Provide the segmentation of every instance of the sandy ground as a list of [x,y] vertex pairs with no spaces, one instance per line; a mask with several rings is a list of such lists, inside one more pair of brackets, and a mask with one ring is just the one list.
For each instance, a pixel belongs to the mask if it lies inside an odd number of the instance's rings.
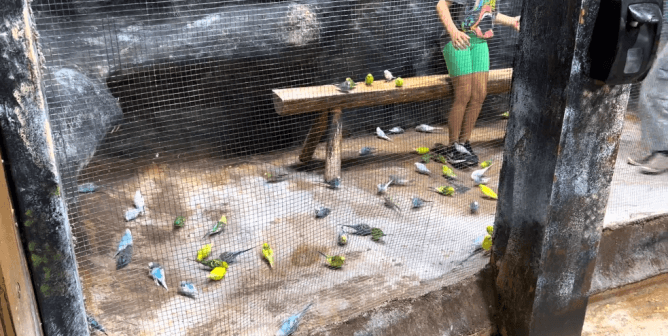
[[590,299],[588,307],[582,334],[584,336],[617,336],[662,336],[667,334],[668,326],[668,274],[663,274],[638,283],[595,295]]
[[[104,186],[100,191],[82,196],[73,218],[80,272],[83,276],[87,307],[113,335],[272,335],[283,320],[310,302],[314,304],[303,323],[303,330],[348,319],[394,298],[414,297],[457,281],[479,270],[487,261],[478,255],[459,265],[473,251],[475,239],[485,233],[485,226],[493,224],[496,202],[482,198],[469,177],[471,171],[458,171],[457,185],[465,187],[453,197],[439,196],[428,188],[449,184],[440,174],[442,164],[431,161],[427,165],[434,174],[427,176],[415,173],[414,163],[421,159],[411,149],[445,141],[447,134],[422,134],[411,130],[389,142],[373,137],[349,138],[343,141],[342,187],[338,191],[321,186],[325,143],[319,145],[312,163],[305,165],[298,162],[299,149],[234,162],[209,158],[188,160],[162,155],[151,162],[118,162],[116,172],[103,169],[102,161],[91,163],[91,169],[100,171],[89,179]],[[630,118],[626,123],[605,221],[606,225],[666,210],[667,177],[640,175],[635,167],[627,166],[625,157],[639,153],[639,124]],[[482,160],[493,159],[494,163],[488,174],[492,179],[489,185],[496,190],[502,155],[505,121],[498,119],[477,126],[472,142]],[[255,247],[233,264],[223,282],[210,282],[199,265],[193,261],[199,248],[206,243],[213,243],[213,254]],[[336,238],[342,224],[360,223],[382,228],[388,235],[379,244],[366,237],[353,236],[346,247],[336,246]],[[112,255],[125,228],[131,228],[135,241],[133,262],[124,269],[116,271]],[[416,180],[410,187],[390,187],[389,195],[404,210],[400,213],[390,210],[376,193],[376,185],[386,181],[391,173]],[[132,197],[139,188],[146,199],[147,213],[133,221],[125,222],[122,214],[132,206]],[[165,267],[169,290],[156,287],[148,276],[147,263],[157,261]],[[347,263],[342,270],[329,270],[317,252],[346,255]],[[193,282],[202,294],[195,300],[178,295],[176,290],[181,279]],[[273,270],[261,260],[260,245],[269,242],[276,253],[276,266]],[[219,235],[202,240],[204,234],[222,215],[227,215],[229,226]],[[290,180],[274,184],[266,183],[263,174],[277,169],[290,171]],[[412,195],[435,201],[430,206],[417,210],[409,209]],[[320,206],[331,207],[332,213],[324,219],[314,219],[314,209]],[[359,157],[358,152],[362,146],[378,147],[378,153],[371,157]],[[176,230],[171,224],[178,215],[186,218],[186,227]],[[469,203],[477,200],[481,206],[479,215],[469,214]]]
[[[427,166],[435,173],[430,176],[416,174],[413,164],[421,159],[411,149],[445,141],[445,134],[426,134],[410,131],[389,142],[373,137],[346,139],[343,144],[342,188],[332,191],[321,184],[324,153],[324,143],[317,149],[314,162],[308,165],[297,163],[298,150],[253,158],[241,164],[212,159],[184,162],[161,156],[161,162],[134,165],[129,174],[100,173],[95,182],[105,186],[100,191],[82,196],[75,216],[78,259],[84,283],[87,307],[113,335],[272,335],[283,320],[310,302],[314,303],[302,329],[345,320],[394,298],[413,297],[456,281],[476,272],[486,261],[478,255],[461,264],[472,252],[475,239],[485,234],[485,226],[492,224],[496,201],[484,199],[469,177],[471,171],[456,171],[461,192],[452,197],[438,195],[428,188],[450,184],[440,173],[442,164],[431,161]],[[256,247],[233,264],[223,282],[211,282],[206,277],[208,273],[193,261],[199,248],[206,243],[213,243],[213,254]],[[500,167],[504,120],[478,127],[473,143],[482,159],[496,160],[488,174],[492,179],[490,186],[497,186]],[[341,224],[360,224],[382,228],[387,235],[379,244],[366,237],[352,236],[347,247],[338,247],[336,240]],[[125,228],[130,228],[134,236],[134,255],[131,265],[116,272],[112,255]],[[376,185],[387,181],[390,174],[402,175],[415,180],[411,186],[391,187],[388,194],[403,210],[396,212],[384,206],[382,198],[376,194]],[[145,197],[147,212],[135,220],[126,223],[122,214],[132,206],[133,195],[138,188]],[[147,263],[159,261],[165,268],[169,290],[157,287],[148,276]],[[316,251],[345,255],[347,263],[342,270],[330,270]],[[178,295],[176,290],[181,280],[192,281],[202,294],[195,300]],[[230,222],[224,233],[202,240],[202,236],[224,213]],[[272,184],[265,181],[263,173],[282,168],[292,173],[288,181]],[[260,257],[260,245],[269,242],[275,251],[276,265],[272,270]],[[433,201],[432,205],[416,210],[410,209],[410,198],[415,195]],[[362,146],[378,147],[378,154],[360,159],[358,152]],[[314,210],[320,206],[331,207],[332,213],[324,219],[315,219]],[[186,218],[185,228],[175,229],[171,224],[178,215]],[[468,209],[473,200],[480,202],[480,212],[474,216]]]

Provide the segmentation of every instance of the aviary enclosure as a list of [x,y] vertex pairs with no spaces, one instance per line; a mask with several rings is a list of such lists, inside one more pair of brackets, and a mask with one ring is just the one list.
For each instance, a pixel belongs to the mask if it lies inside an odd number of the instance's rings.
[[[459,170],[445,159],[437,144],[448,144],[448,114],[453,104],[453,87],[442,52],[446,34],[435,9],[436,1],[393,0],[389,1],[334,0],[310,1],[248,0],[197,1],[112,0],[35,0],[32,4],[46,66],[44,84],[84,292],[86,308],[112,335],[274,335],[284,320],[312,304],[303,317],[300,330],[314,330],[349,319],[393,299],[414,297],[457,281],[478,271],[488,260],[480,248],[495,215],[495,200],[485,195],[471,174],[489,164],[483,185],[496,192],[501,160],[517,32],[508,27],[498,26],[489,42],[490,69],[487,95],[469,141],[480,159],[477,166]],[[667,179],[640,175],[625,163],[626,156],[640,150],[639,124],[630,108],[622,140],[606,224],[664,211]],[[223,280],[210,280],[210,269],[198,261],[198,251],[210,243],[210,261],[224,252],[248,250],[229,264]],[[132,249],[121,253],[127,264],[117,269],[119,243],[128,229],[132,236]],[[498,1],[499,11],[513,18],[520,13],[521,1]],[[164,288],[149,276],[149,263],[159,263],[164,271]],[[181,281],[189,282],[199,291],[195,299],[179,294]],[[382,230],[366,236],[354,235],[352,226],[362,224]],[[328,267],[328,260],[319,253],[346,257],[342,268]],[[358,84],[347,94],[336,88],[349,77]],[[377,317],[377,325],[364,326],[368,336],[393,317]],[[262,248],[266,242],[273,250],[273,263],[267,263]],[[404,81],[385,80],[385,69]],[[423,163],[431,174],[420,174],[415,163]],[[422,124],[437,128],[432,132],[420,132]],[[422,207],[414,207],[415,197],[425,201]],[[368,73],[376,79],[369,85],[364,84]],[[379,127],[391,140],[376,136]],[[378,187],[392,181],[384,193]],[[330,186],[337,177],[340,185]]]

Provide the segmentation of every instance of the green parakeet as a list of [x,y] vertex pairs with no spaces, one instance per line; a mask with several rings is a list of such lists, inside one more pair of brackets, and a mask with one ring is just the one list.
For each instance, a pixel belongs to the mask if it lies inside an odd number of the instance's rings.
[[374,80],[374,79],[373,75],[369,73],[366,77],[365,80],[366,85],[372,85],[372,84]]
[[318,252],[326,258],[328,266],[334,268],[340,268],[344,265],[345,261],[345,257],[336,255],[334,256],[329,256],[323,253],[318,251]]
[[383,236],[387,236],[386,235],[381,229],[377,228],[372,228],[371,231],[372,240],[375,241],[379,241]]
[[447,177],[448,178],[456,178],[456,175],[452,169],[446,165],[443,165],[442,167],[443,175]]
[[180,216],[179,216],[175,219],[174,224],[174,226],[179,227],[183,227],[185,222],[185,221],[184,217]]
[[220,219],[218,221],[213,227],[210,231],[208,231],[202,239],[206,238],[208,236],[216,234],[222,232],[223,228],[227,225],[227,219],[225,215],[222,215]]
[[404,83],[404,80],[400,77],[396,79],[395,82],[396,87],[402,87]]
[[441,186],[437,188],[431,188],[436,192],[442,195],[449,196],[453,196],[455,191],[455,189],[451,186]]
[[486,235],[483,240],[482,244],[482,248],[485,250],[490,250],[492,246],[492,236],[490,235]]
[[507,111],[503,113],[500,115],[503,119],[508,119],[510,114],[509,115],[509,111]]
[[491,225],[490,225],[486,227],[486,230],[489,235],[493,235],[494,227]]
[[425,163],[429,163],[429,162],[432,157],[431,153],[427,153],[423,155],[422,156],[422,161]]
[[273,268],[274,264],[274,253],[272,249],[270,247],[268,243],[265,243],[263,244],[262,253],[264,257],[269,263],[271,268]]
[[200,262],[201,262],[209,256],[211,252],[212,246],[212,244],[205,244],[197,253],[197,261]]
[[437,161],[443,164],[446,164],[447,162],[446,158],[442,155],[438,155],[435,159]]
[[202,260],[201,263],[202,264],[206,266],[210,269],[213,269],[217,267],[221,267],[223,265],[224,261],[217,259],[213,259],[209,260]]

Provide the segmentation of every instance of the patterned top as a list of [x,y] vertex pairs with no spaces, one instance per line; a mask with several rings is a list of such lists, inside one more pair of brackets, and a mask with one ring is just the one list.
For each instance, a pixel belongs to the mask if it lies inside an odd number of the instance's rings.
[[[493,37],[494,20],[497,13],[497,7],[496,0],[445,0],[453,3],[450,7],[450,11],[452,19],[456,26],[462,31],[466,33],[475,34],[478,38],[487,39]],[[445,44],[450,42],[450,35],[446,32],[444,32]]]

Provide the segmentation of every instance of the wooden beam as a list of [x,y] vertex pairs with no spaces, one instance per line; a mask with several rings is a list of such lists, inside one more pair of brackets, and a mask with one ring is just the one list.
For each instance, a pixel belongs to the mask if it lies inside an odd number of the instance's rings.
[[329,138],[327,148],[325,167],[325,181],[328,182],[340,176],[341,164],[341,153],[342,127],[341,116],[342,112],[340,108],[332,109],[332,125],[331,129],[332,133]]
[[304,146],[301,153],[299,157],[300,162],[307,162],[311,160],[318,144],[321,138],[327,127],[327,123],[329,112],[330,111],[326,111],[321,113],[315,123],[311,128],[309,132],[305,141]]
[[[375,81],[372,86],[367,86],[363,82],[357,83],[357,87],[350,93],[343,93],[337,90],[333,85],[329,85],[272,90],[275,109],[279,115],[290,115],[321,111],[325,108],[337,108],[344,109],[371,106],[432,100],[441,99],[452,93],[452,85],[448,75],[434,75],[409,78],[405,78],[403,87],[397,88],[394,83],[383,80]],[[510,92],[512,69],[490,70],[488,85],[488,94],[497,94]]]
[[3,165],[0,164],[0,296],[0,335],[13,336],[34,336],[43,335],[32,284],[16,223]]

